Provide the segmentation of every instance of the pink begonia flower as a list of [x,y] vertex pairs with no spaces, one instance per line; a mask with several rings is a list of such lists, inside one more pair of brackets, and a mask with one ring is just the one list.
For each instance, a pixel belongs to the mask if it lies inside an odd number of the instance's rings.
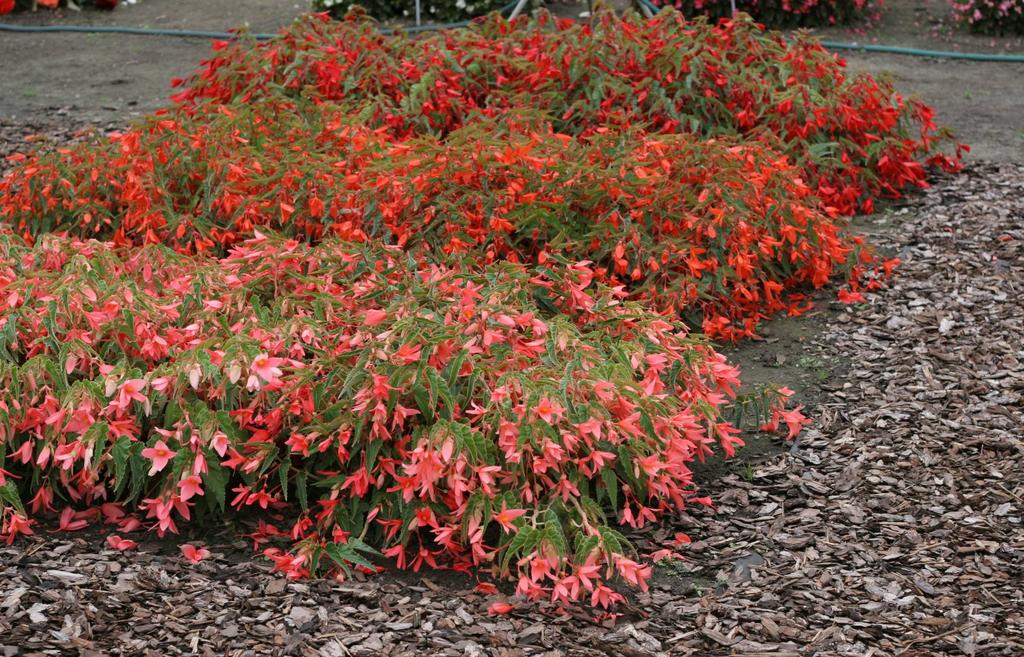
[[283,373],[279,366],[284,362],[284,359],[270,357],[266,354],[260,354],[252,362],[250,369],[261,378],[269,384],[279,383],[280,377]]
[[196,564],[210,556],[210,552],[205,548],[200,547],[198,548],[190,544],[183,544],[180,548],[182,553],[191,563]]
[[159,440],[153,447],[147,448],[142,451],[142,457],[152,460],[152,466],[148,473],[151,476],[163,470],[169,462],[177,454],[165,444],[163,440]]
[[180,497],[182,501],[186,501],[196,495],[203,496],[204,492],[202,488],[202,479],[197,475],[191,475],[179,481]]
[[137,401],[141,403],[145,403],[149,400],[140,392],[146,387],[147,383],[144,379],[131,379],[124,382],[120,387],[117,401],[115,405],[122,410],[129,408],[131,401]]
[[107,543],[114,549],[124,551],[135,549],[138,544],[132,540],[123,538],[115,534],[113,534],[107,537]]

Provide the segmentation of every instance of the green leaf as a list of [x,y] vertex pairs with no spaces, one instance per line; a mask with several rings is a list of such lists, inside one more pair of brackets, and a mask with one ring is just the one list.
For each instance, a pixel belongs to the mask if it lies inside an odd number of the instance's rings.
[[346,544],[330,543],[324,548],[330,558],[347,572],[349,572],[351,564],[362,566],[366,568],[373,568],[373,564],[357,552],[353,547]]
[[298,470],[295,481],[296,489],[296,496],[301,508],[305,511],[309,509],[307,496],[308,495],[307,484],[308,474],[306,470]]
[[208,469],[204,476],[205,491],[208,503],[214,511],[214,504],[222,513],[225,509],[226,501],[226,491],[229,478],[229,475],[221,465],[215,453],[211,453],[207,449],[207,465]]
[[376,460],[379,453],[384,444],[384,440],[370,440],[366,448],[366,469],[367,473],[371,473],[376,463]]
[[432,393],[432,402],[435,395],[444,403],[443,410],[438,414],[448,420],[452,419],[452,412],[455,406],[453,396],[448,384],[435,368],[429,366],[426,370],[427,377],[431,387]]
[[131,451],[132,444],[129,438],[123,436],[112,446],[112,453],[114,461],[115,479],[116,483],[115,496],[118,496],[127,482],[126,477],[126,467]]
[[507,571],[509,564],[514,557],[523,555],[533,549],[541,539],[541,532],[535,528],[524,526],[518,530],[507,548],[502,561],[501,568],[502,572]]
[[618,479],[612,467],[604,466],[601,471],[601,476],[605,491],[611,504],[613,510],[618,510]]
[[128,497],[129,502],[137,500],[144,489],[145,485],[149,479],[147,474],[148,461],[137,455],[134,455],[129,458],[129,464],[131,472],[131,479]]
[[632,550],[632,546],[624,535],[608,527],[597,527],[598,531],[607,552],[615,554],[626,554],[628,550]]
[[94,472],[98,468],[105,450],[109,432],[107,422],[100,421],[95,423],[89,428],[84,437],[86,443],[92,443],[93,449],[93,456],[91,468]]
[[0,500],[6,502],[17,510],[21,515],[25,515],[25,510],[17,491],[14,485],[13,481],[8,481],[2,486],[0,486]]
[[290,456],[285,456],[281,461],[278,471],[278,476],[282,491],[282,497],[284,501],[288,501],[288,482],[289,474],[292,465]]
[[568,551],[568,543],[563,531],[561,518],[553,506],[549,506],[545,512],[545,521],[544,529],[545,539],[555,547],[559,555],[564,556]]
[[418,408],[422,416],[426,420],[431,420],[435,416],[434,407],[434,403],[429,392],[423,386],[415,382],[412,386],[412,392]]
[[576,564],[580,564],[584,563],[589,555],[598,547],[600,540],[598,536],[588,535],[581,533],[578,534],[574,551],[574,560]]
[[383,556],[381,552],[366,543],[357,537],[351,537],[347,540],[346,544],[361,552],[377,556]]
[[645,411],[641,411],[640,416],[640,423],[645,432],[652,438],[660,442],[661,440],[647,412]]
[[216,416],[221,430],[233,441],[244,441],[247,437],[246,432],[239,427],[229,413],[224,410],[218,410]]
[[445,377],[449,387],[454,387],[464,362],[465,362],[468,353],[463,349],[457,353],[445,368]]

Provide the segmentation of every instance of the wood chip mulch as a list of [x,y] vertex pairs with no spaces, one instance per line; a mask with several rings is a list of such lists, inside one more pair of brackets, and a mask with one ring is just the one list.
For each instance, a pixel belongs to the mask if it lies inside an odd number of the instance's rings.
[[7,159],[12,155],[29,153],[38,150],[47,151],[85,139],[91,135],[109,133],[124,127],[115,123],[84,121],[69,109],[58,109],[49,114],[28,121],[24,120],[14,121],[0,117],[0,178],[14,165]]
[[434,573],[398,577],[386,575],[361,582],[285,581],[258,560],[237,559],[237,547],[210,545],[213,557],[194,567],[165,545],[143,543],[138,551],[123,554],[106,548],[101,538],[49,533],[0,549],[0,655],[322,655],[329,657],[392,655],[445,655],[465,657],[727,655],[754,657],[945,655],[1008,657],[1024,655],[1024,311],[1024,165],[986,164],[944,181],[888,217],[872,239],[904,260],[889,287],[859,306],[830,313],[807,352],[844,365],[842,378],[826,381],[810,412],[816,421],[794,445],[745,472],[731,472],[705,485],[718,508],[685,516],[655,537],[685,531],[695,538],[682,561],[660,569],[655,588],[632,599],[617,622],[594,623],[583,609],[566,615],[523,605],[504,618],[486,615],[491,599]]

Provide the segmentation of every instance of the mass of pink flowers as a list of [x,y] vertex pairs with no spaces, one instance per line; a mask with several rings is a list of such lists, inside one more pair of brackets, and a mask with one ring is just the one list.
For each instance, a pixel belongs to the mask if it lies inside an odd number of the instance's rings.
[[779,27],[843,25],[874,17],[882,5],[882,0],[735,0],[735,4],[729,0],[650,0],[657,7],[667,6],[675,8],[688,17],[705,16],[713,20],[731,18],[734,4],[737,12],[744,12],[770,27]]
[[[127,535],[146,526],[163,535],[208,513],[250,508],[278,512],[294,506],[297,514],[287,527],[262,522],[256,541],[285,540],[264,550],[280,570],[295,577],[326,569],[373,568],[367,557],[384,554],[401,567],[444,566],[513,578],[526,598],[581,599],[603,607],[621,598],[609,585],[614,578],[643,588],[651,572],[613,525],[643,526],[662,515],[699,502],[689,465],[719,449],[730,455],[743,442],[736,425],[722,414],[737,401],[738,371],[676,321],[623,300],[623,292],[597,284],[589,264],[550,261],[533,269],[508,263],[477,271],[417,263],[400,251],[328,241],[315,246],[257,234],[221,258],[199,262],[158,245],[127,252],[109,244],[49,236],[30,247],[7,235],[0,247],[0,291],[7,309],[0,323],[4,357],[0,370],[0,442],[7,457],[0,473],[0,531],[7,540],[34,532],[35,518],[51,512],[65,531],[106,524],[116,550],[137,546]],[[778,389],[754,399],[768,423],[796,434],[804,421],[799,411],[782,409],[788,391]],[[194,561],[203,555],[191,547],[185,554]]]
[[989,34],[1024,34],[1024,0],[965,0],[961,2],[953,0],[952,6],[959,20],[971,30]]

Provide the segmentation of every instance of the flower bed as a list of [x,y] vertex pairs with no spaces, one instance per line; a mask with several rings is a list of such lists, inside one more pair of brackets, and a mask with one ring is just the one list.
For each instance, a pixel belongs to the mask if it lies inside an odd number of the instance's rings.
[[167,242],[187,252],[219,252],[257,227],[278,229],[315,241],[328,234],[478,258],[530,260],[546,250],[597,262],[599,280],[628,286],[640,296],[687,313],[712,336],[750,336],[761,319],[781,309],[798,311],[802,300],[783,294],[794,287],[823,285],[835,272],[856,273],[859,243],[843,235],[834,215],[872,209],[874,200],[926,182],[922,159],[953,169],[927,107],[906,102],[868,76],[847,80],[838,61],[809,41],[791,45],[745,21],[716,28],[664,15],[646,23],[604,17],[592,28],[555,22],[545,16],[511,31],[504,20],[418,40],[380,36],[365,22],[334,23],[314,16],[299,23],[270,46],[227,46],[177,94],[178,112],[160,115],[112,140],[36,159],[0,185],[0,214],[28,236],[56,230],[132,244]]
[[800,171],[783,156],[755,141],[701,140],[685,135],[653,135],[635,130],[573,138],[542,123],[482,120],[454,130],[444,139],[425,137],[397,143],[345,117],[344,108],[331,104],[258,102],[224,111],[217,118],[161,118],[104,144],[42,156],[0,188],[4,206],[17,229],[31,235],[57,231],[111,239],[120,244],[163,243],[187,252],[215,251],[259,229],[283,230],[313,242],[332,233],[349,240],[391,243],[452,258],[534,261],[544,252],[596,263],[598,280],[627,287],[656,306],[686,313],[710,335],[731,338],[753,334],[759,321],[781,310],[799,311],[804,302],[786,291],[799,286],[820,287],[863,257],[859,238],[848,237],[799,180]]
[[0,530],[9,539],[32,530],[32,519],[55,510],[65,530],[103,521],[117,528],[111,546],[132,549],[124,534],[143,525],[163,533],[197,519],[251,506],[287,515],[291,531],[263,525],[257,540],[287,539],[265,553],[289,576],[372,567],[368,556],[383,554],[401,566],[444,565],[510,577],[524,596],[607,606],[619,599],[613,581],[643,586],[651,571],[614,527],[638,527],[699,500],[688,466],[717,447],[732,455],[745,414],[795,435],[805,421],[799,410],[784,410],[785,389],[736,401],[737,371],[680,320],[727,340],[752,335],[763,317],[807,309],[805,291],[844,275],[843,300],[857,300],[869,266],[888,273],[844,227],[841,216],[925,182],[925,163],[957,167],[925,106],[906,102],[872,77],[846,78],[840,62],[810,41],[787,42],[745,20],[714,27],[665,13],[648,22],[603,15],[590,27],[540,17],[511,24],[493,17],[477,27],[417,39],[380,36],[368,22],[306,17],[269,44],[218,44],[216,56],[179,88],[175,105],[110,138],[23,158],[0,184],[0,217],[11,227],[0,248],[0,286],[7,306],[0,320]]
[[497,117],[521,107],[548,118],[556,131],[575,136],[639,126],[652,133],[688,133],[704,137],[740,135],[774,144],[803,169],[804,177],[825,202],[848,214],[868,207],[878,195],[898,196],[902,188],[925,183],[922,159],[947,168],[957,164],[942,151],[950,142],[947,131],[936,129],[930,108],[896,94],[891,84],[865,75],[847,76],[844,62],[804,36],[788,43],[780,33],[766,32],[746,17],[723,25],[684,21],[680,15],[666,12],[651,20],[602,14],[591,25],[556,20],[545,14],[511,28],[504,20],[492,17],[473,30],[448,31],[417,39],[382,37],[369,22],[355,20],[339,23],[312,16],[287,31],[279,42],[254,48],[249,44],[228,45],[175,96],[185,111],[196,112],[209,101],[303,95],[317,102],[345,100],[369,128],[385,128],[388,138],[399,140],[425,134],[442,135],[481,116]]

